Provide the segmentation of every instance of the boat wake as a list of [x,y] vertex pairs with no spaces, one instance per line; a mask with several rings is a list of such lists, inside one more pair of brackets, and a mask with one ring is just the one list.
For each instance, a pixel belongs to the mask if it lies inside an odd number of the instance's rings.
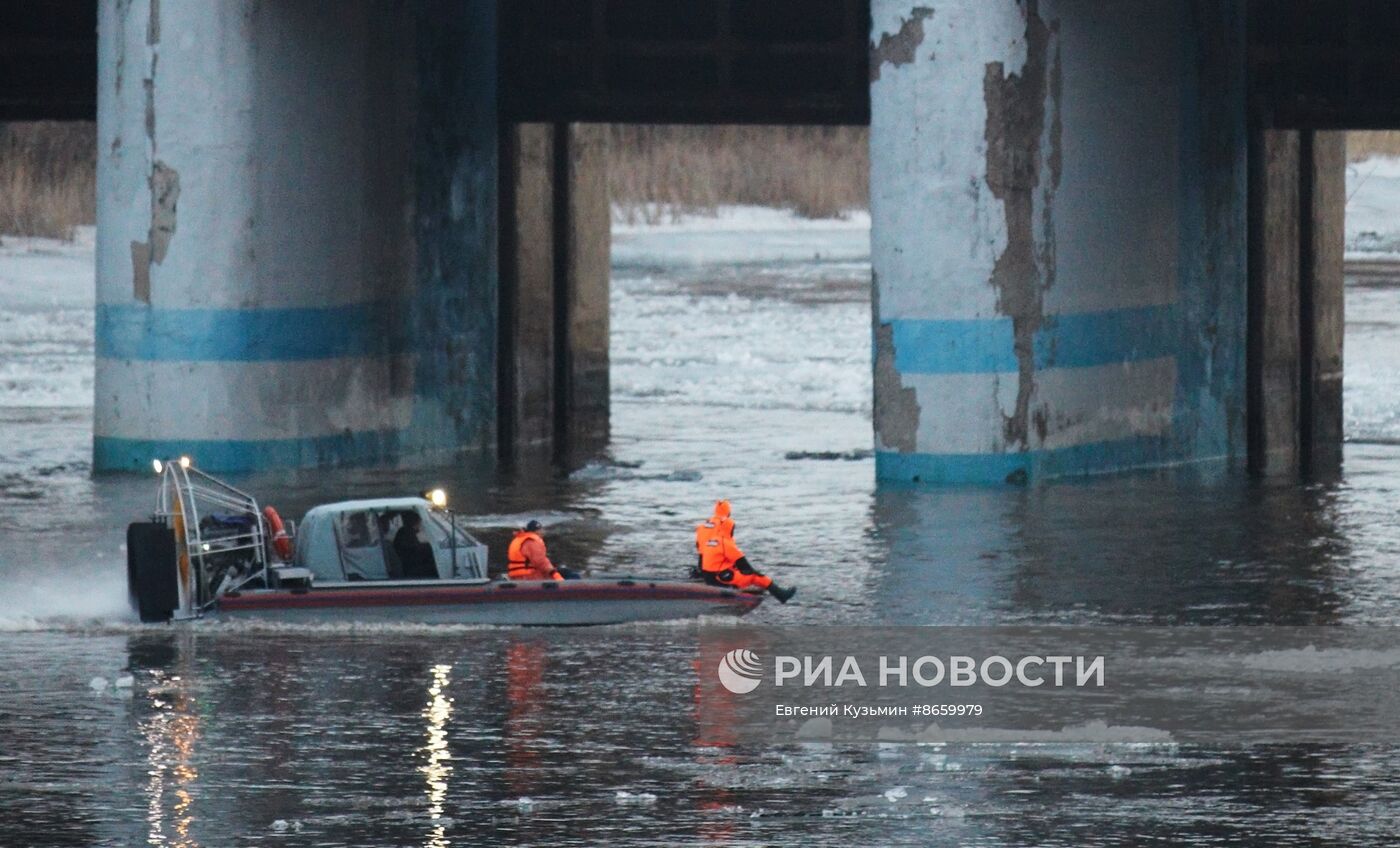
[[0,632],[14,632],[64,630],[89,630],[96,628],[134,624],[136,620],[128,606],[125,579],[123,574],[101,573],[97,574],[48,575],[10,578],[0,581],[0,596],[6,599],[0,614]]

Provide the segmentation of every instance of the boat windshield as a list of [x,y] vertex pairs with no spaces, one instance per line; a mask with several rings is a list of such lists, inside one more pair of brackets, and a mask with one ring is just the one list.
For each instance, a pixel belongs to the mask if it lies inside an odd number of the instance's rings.
[[[428,513],[430,527],[429,532],[434,543],[440,547],[450,547],[454,529],[450,520],[441,513],[435,511]],[[474,546],[478,543],[471,537],[466,532],[459,524],[455,527],[456,539],[456,544],[460,546]]]
[[443,576],[483,579],[487,576],[487,549],[459,524],[454,525],[452,515],[429,510],[425,524],[426,534],[436,548],[439,562],[445,567]]

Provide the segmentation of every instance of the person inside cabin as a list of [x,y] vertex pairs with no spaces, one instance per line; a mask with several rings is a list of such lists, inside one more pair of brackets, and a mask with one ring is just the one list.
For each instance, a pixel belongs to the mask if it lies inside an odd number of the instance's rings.
[[395,534],[398,527],[402,526],[402,518],[394,513],[380,513],[377,517],[377,522],[380,533],[380,538],[385,541],[383,546],[387,578],[391,580],[404,579],[402,564],[391,540],[395,539]]
[[754,568],[734,540],[735,523],[731,516],[731,506],[727,500],[718,500],[715,506],[713,516],[696,527],[696,544],[699,569],[704,580],[711,585],[724,586],[743,590],[751,587],[765,590],[784,605],[797,593],[794,587],[783,588]]
[[403,579],[434,579],[439,577],[432,544],[422,538],[422,517],[415,511],[410,510],[402,513],[402,525],[394,537],[392,548],[399,560]]
[[360,512],[345,514],[343,521],[345,547],[353,548],[363,548],[377,545],[378,541],[372,532],[370,518],[366,513]]

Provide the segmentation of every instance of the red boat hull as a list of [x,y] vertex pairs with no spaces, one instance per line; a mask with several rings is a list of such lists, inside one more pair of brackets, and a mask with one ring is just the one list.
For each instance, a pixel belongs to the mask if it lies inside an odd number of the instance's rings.
[[694,582],[626,580],[530,581],[526,582],[440,583],[429,581],[401,581],[384,585],[338,584],[299,590],[259,590],[227,595],[218,601],[217,614],[240,618],[264,618],[282,621],[349,620],[520,625],[578,625],[686,618],[704,615],[743,615],[760,605],[763,596]]

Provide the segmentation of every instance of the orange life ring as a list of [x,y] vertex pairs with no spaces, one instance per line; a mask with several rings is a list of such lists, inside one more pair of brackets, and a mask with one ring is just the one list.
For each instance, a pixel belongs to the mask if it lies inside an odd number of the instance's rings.
[[290,537],[287,533],[279,514],[272,506],[266,506],[262,511],[271,532],[273,547],[279,557],[284,561],[290,562],[293,558],[294,548]]

